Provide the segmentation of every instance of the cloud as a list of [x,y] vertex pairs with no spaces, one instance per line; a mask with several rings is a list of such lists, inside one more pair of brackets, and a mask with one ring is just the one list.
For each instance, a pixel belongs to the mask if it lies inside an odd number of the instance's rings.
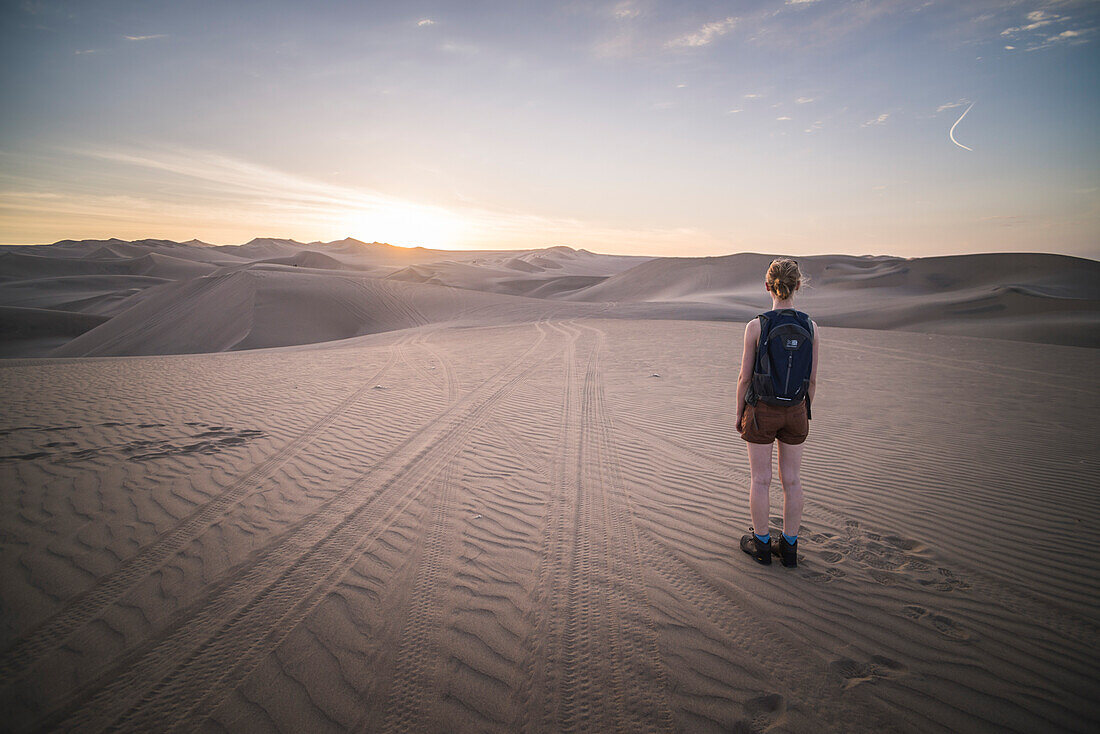
[[795,100],[797,104],[806,104],[815,101],[816,98],[810,97],[799,97]]
[[950,109],[961,107],[967,104],[969,104],[969,100],[964,99],[955,102],[945,103],[937,107],[936,112],[937,114]]
[[742,96],[746,99],[758,99],[763,97],[763,94],[755,93],[747,93]]
[[868,120],[863,123],[861,123],[861,127],[865,127],[884,124],[890,116],[890,113],[883,113],[875,118]]
[[697,31],[686,34],[670,41],[665,45],[670,48],[694,48],[708,45],[716,39],[730,32],[736,24],[737,20],[735,17],[728,17],[722,20],[716,21],[705,24]]
[[[1040,10],[1027,12],[1024,22],[1019,25],[1006,28],[1000,32],[1001,38],[1014,42],[1004,46],[1005,50],[1015,50],[1022,46],[1024,51],[1034,51],[1061,44],[1075,44],[1088,43],[1090,39],[1086,37],[1096,29],[1087,27],[1064,28],[1076,20],[1073,17]],[[1065,29],[1058,32],[1054,32],[1053,24],[1059,24]]]
[[95,49],[86,49],[84,50],[78,50],[73,53],[76,55],[91,54],[95,53],[99,50]]
[[1019,33],[1034,30],[1049,25],[1060,20],[1064,20],[1061,16],[1040,10],[1027,13],[1026,19],[1032,22],[1025,25],[1007,28],[1001,32],[1001,36],[1008,36],[1015,35]]
[[431,18],[427,18],[417,21],[417,26],[420,27],[434,25],[435,23]]
[[785,5],[807,5],[815,3],[820,0],[786,0]]
[[631,0],[625,0],[615,5],[612,12],[615,17],[620,20],[628,20],[640,16],[640,11]]
[[[254,236],[255,231],[277,229],[294,236],[338,238],[349,234],[393,243],[466,248],[497,247],[542,247],[552,243],[610,251],[625,248],[633,254],[658,254],[695,242],[718,250],[722,246],[712,233],[691,227],[639,228],[564,217],[550,217],[519,211],[484,207],[473,204],[439,206],[388,195],[380,191],[322,181],[212,153],[183,148],[132,149],[99,148],[67,151],[73,154],[144,171],[143,175],[130,175],[128,180],[158,183],[132,191],[108,192],[108,185],[94,187],[97,193],[65,192],[52,181],[55,192],[45,195],[33,193],[39,181],[21,180],[23,190],[0,191],[0,228],[7,224],[5,210],[25,219],[29,211],[36,212],[44,229],[56,229],[59,218],[72,221],[72,228],[86,230],[91,219],[98,229],[141,231],[171,227],[206,240],[218,239],[195,230],[198,221],[207,232],[222,231]],[[442,240],[411,241],[410,234],[425,222],[434,223],[447,234]],[[97,167],[106,180],[116,181],[107,165]]]
[[163,38],[167,37],[167,34],[154,34],[150,35],[131,36],[129,35],[124,36],[125,39],[131,41],[142,41]]
[[776,118],[777,121],[788,121],[792,120],[792,118],[788,116],[781,116]]

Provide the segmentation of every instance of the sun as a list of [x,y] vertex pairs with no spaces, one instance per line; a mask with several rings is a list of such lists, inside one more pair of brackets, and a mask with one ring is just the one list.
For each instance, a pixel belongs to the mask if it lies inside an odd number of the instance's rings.
[[454,249],[458,247],[468,229],[468,224],[460,217],[451,212],[439,208],[409,203],[394,202],[355,211],[348,214],[341,231],[354,233],[357,238],[408,247],[420,246],[433,249]]

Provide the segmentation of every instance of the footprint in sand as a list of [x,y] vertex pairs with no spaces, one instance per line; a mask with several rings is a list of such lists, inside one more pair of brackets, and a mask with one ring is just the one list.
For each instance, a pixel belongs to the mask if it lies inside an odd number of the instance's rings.
[[829,583],[846,576],[845,572],[837,568],[828,568],[825,572],[813,571],[807,571],[802,575],[807,579],[816,583]]
[[823,561],[834,564],[839,563],[845,559],[845,555],[839,552],[832,550],[826,550],[818,554]]
[[969,642],[975,639],[974,635],[946,615],[930,611],[923,607],[916,605],[908,605],[903,607],[901,611],[903,615],[910,619],[920,621],[929,625],[947,639],[957,642]]
[[908,673],[908,668],[905,664],[883,656],[873,656],[866,662],[861,662],[846,658],[834,660],[829,665],[829,670],[843,679],[843,686],[846,690],[863,683],[874,683],[880,680],[896,679]]
[[746,701],[744,706],[747,719],[736,723],[734,731],[739,732],[753,733],[766,731],[778,724],[785,718],[786,704],[785,698],[779,694],[772,693],[758,696]]
[[892,534],[887,535],[866,531],[858,520],[847,520],[845,524],[845,538],[829,540],[823,543],[819,556],[828,563],[837,563],[845,559],[852,562],[876,583],[891,586],[917,585],[945,592],[967,591],[972,585],[947,568],[936,566],[929,554],[929,547],[921,541]]
[[917,582],[924,586],[932,588],[940,591],[951,592],[958,590],[968,590],[972,587],[968,582],[956,576],[953,572],[948,569],[941,567],[937,569],[938,576],[930,579],[921,579]]
[[906,579],[904,575],[887,571],[880,570],[871,568],[868,573],[872,580],[879,584],[886,586],[899,586],[906,584]]

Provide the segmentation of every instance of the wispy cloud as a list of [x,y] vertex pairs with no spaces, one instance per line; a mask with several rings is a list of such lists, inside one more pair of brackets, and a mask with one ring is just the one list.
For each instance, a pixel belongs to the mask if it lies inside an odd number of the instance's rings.
[[890,117],[890,113],[882,113],[876,117],[861,123],[861,127],[865,127],[884,124],[888,119]]
[[417,21],[417,26],[420,27],[434,25],[435,23],[431,18],[427,18]]
[[614,17],[620,20],[628,20],[640,16],[640,11],[632,0],[625,0],[616,4],[612,10]]
[[936,112],[937,114],[950,109],[961,107],[970,103],[970,100],[962,99],[961,100],[942,104],[937,107]]
[[775,119],[778,121],[788,121],[792,120],[792,118],[788,116],[780,116]]
[[73,53],[76,55],[80,55],[97,53],[98,49],[85,49],[83,50],[77,50]]
[[[1081,22],[1074,17],[1043,10],[1036,10],[1027,13],[1023,22],[1016,26],[1006,28],[999,33],[1005,39],[1012,42],[1004,46],[1005,50],[1015,50],[1021,47],[1025,51],[1035,51],[1057,45],[1089,43],[1089,36],[1097,29],[1089,27],[1065,27],[1069,25],[1079,24]],[[1056,30],[1056,26],[1061,26],[1063,30],[1051,33]]]
[[[68,192],[55,186],[51,193],[36,192],[37,183],[8,176],[0,196],[0,226],[8,226],[8,220],[36,213],[46,229],[58,230],[57,221],[72,222],[72,229],[88,232],[90,220],[96,222],[94,230],[114,234],[172,230],[211,241],[220,239],[207,233],[218,231],[249,237],[274,228],[287,235],[313,239],[351,235],[399,244],[444,247],[538,247],[555,244],[637,254],[658,254],[691,242],[718,252],[723,245],[709,232],[690,227],[633,228],[565,217],[549,217],[512,210],[492,209],[471,204],[443,207],[391,196],[375,190],[325,182],[217,154],[181,148],[139,149],[97,148],[69,152],[103,161],[106,176],[109,163],[131,168],[132,181],[155,180],[158,185],[108,196],[94,192],[94,186]],[[446,233],[438,239],[409,237],[416,229]],[[437,224],[425,229],[424,222]]]
[[816,101],[816,98],[812,97],[803,96],[799,97],[795,100],[796,104],[805,104],[810,103]]
[[124,38],[130,41],[142,41],[158,39],[167,37],[167,34],[154,34],[150,35],[141,35],[137,36],[125,35]]
[[727,17],[727,18],[705,24],[698,30],[673,39],[666,44],[668,48],[694,48],[708,45],[718,38],[727,34],[733,29],[737,22],[736,17]]
[[1022,32],[1031,31],[1065,19],[1058,15],[1039,10],[1027,13],[1026,17],[1029,22],[1024,25],[1004,29],[1001,34],[1003,36],[1011,36],[1016,35]]

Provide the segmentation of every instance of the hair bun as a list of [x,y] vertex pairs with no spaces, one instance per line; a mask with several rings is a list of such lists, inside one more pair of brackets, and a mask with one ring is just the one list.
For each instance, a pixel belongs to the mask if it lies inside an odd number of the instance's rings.
[[790,258],[776,258],[769,266],[766,276],[766,284],[773,294],[780,300],[788,300],[802,281],[803,277],[797,262]]

